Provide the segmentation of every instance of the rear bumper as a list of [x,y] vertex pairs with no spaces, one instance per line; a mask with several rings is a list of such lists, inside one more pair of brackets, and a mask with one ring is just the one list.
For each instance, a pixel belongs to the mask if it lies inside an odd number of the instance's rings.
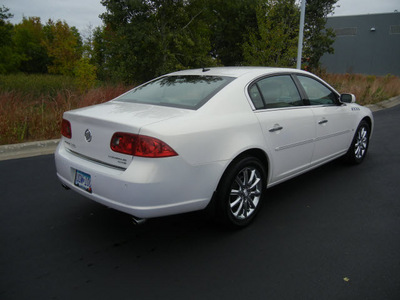
[[[126,170],[117,169],[78,156],[67,150],[61,141],[55,153],[55,160],[58,177],[62,184],[90,199],[107,206],[140,218],[150,218],[175,214],[204,209],[209,202],[217,185],[224,168],[224,163],[216,163],[193,166],[188,164],[178,156],[167,158],[147,158],[135,157]],[[89,174],[91,178],[92,194],[74,185],[74,181],[76,170]]]

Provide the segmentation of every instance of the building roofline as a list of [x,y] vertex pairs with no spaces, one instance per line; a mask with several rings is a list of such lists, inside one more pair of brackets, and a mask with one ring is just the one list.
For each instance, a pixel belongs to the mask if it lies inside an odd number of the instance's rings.
[[395,14],[399,14],[400,16],[400,12],[398,11],[392,11],[394,12],[378,13],[372,13],[364,14],[344,15],[340,15],[334,16],[336,15],[328,16],[326,17],[328,18],[334,18],[351,17],[358,17],[376,15],[384,15]]

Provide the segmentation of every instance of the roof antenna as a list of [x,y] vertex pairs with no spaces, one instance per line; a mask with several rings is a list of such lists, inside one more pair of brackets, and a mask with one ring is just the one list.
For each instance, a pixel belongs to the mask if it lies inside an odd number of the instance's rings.
[[204,66],[202,72],[205,72],[210,71],[210,68],[204,68]]

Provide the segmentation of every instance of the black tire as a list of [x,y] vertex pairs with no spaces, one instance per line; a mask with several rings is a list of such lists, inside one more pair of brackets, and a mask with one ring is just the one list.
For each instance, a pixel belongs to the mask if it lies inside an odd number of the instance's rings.
[[216,196],[216,216],[217,220],[232,228],[241,228],[250,224],[260,209],[266,188],[266,170],[260,160],[254,157],[244,157],[231,165],[225,173],[219,185]]
[[358,164],[362,163],[367,153],[368,147],[369,146],[370,130],[371,130],[369,124],[364,120],[362,120],[359,125],[353,139],[350,147],[346,155],[347,161],[352,164]]

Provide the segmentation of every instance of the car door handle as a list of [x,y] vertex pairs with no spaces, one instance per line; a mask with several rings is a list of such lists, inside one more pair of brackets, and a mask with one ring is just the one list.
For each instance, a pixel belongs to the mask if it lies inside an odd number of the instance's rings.
[[283,129],[283,127],[278,124],[275,124],[273,128],[269,129],[269,132],[274,132],[279,131]]
[[324,119],[320,121],[319,120],[318,124],[321,125],[329,122],[327,121],[329,120]]

